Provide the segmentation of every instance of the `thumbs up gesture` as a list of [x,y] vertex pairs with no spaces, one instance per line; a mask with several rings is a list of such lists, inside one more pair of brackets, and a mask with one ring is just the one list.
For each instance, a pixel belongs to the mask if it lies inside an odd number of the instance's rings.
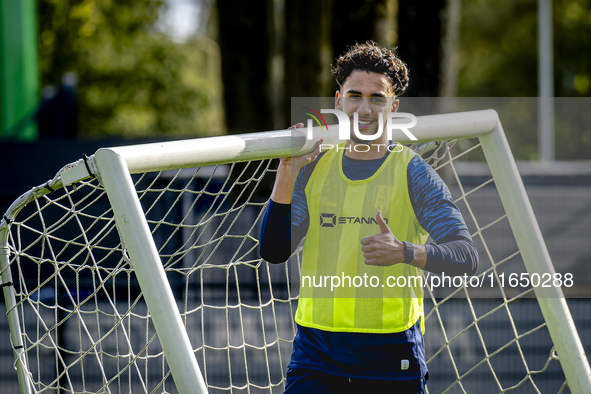
[[380,210],[375,217],[381,231],[377,234],[365,237],[361,239],[362,248],[360,249],[364,252],[365,264],[381,266],[390,266],[404,261],[404,244],[396,238],[382,217]]

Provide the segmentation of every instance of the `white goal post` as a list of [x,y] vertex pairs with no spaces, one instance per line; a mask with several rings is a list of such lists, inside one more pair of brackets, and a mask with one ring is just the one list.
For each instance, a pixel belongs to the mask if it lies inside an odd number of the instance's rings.
[[[314,140],[307,140],[304,132],[297,130],[276,131],[100,149],[93,156],[64,167],[53,180],[28,192],[11,205],[0,225],[0,271],[21,393],[36,393],[46,387],[56,387],[61,379],[73,379],[63,372],[71,364],[61,359],[61,354],[72,355],[58,343],[49,345],[54,340],[52,335],[42,335],[43,330],[50,331],[66,318],[58,316],[80,314],[79,331],[87,331],[83,310],[54,307],[56,317],[45,327],[37,322],[38,338],[34,347],[54,346],[60,349],[58,372],[54,382],[43,385],[30,372],[29,353],[33,347],[23,329],[27,317],[19,308],[28,303],[38,310],[41,304],[41,284],[23,300],[23,291],[15,288],[13,278],[16,264],[15,247],[10,245],[18,237],[10,234],[10,229],[22,208],[55,190],[72,186],[94,176],[106,192],[119,235],[124,259],[128,259],[138,282],[154,329],[178,393],[206,393],[208,389],[186,326],[187,311],[180,311],[163,264],[162,253],[151,234],[159,224],[148,223],[132,174],[242,162],[296,155],[311,150]],[[528,272],[554,275],[555,271],[497,114],[493,109],[440,115],[420,116],[412,132],[422,142],[469,138],[478,138],[487,161],[525,266]],[[533,288],[570,391],[578,394],[591,393],[591,370],[563,293],[559,286]],[[320,134],[315,127],[315,139],[323,138],[326,143],[335,144],[339,141],[336,125]],[[116,327],[128,343],[133,341],[132,327]],[[106,353],[91,346],[84,354],[91,354],[99,361]],[[114,320],[121,321],[134,314],[133,307]],[[105,393],[112,382],[103,371]],[[405,144],[413,142],[400,132],[398,141]],[[66,294],[72,304],[82,299]],[[66,392],[74,392],[74,383],[70,382]],[[60,272],[65,268],[55,262],[55,270]],[[228,356],[234,348],[228,339]],[[76,275],[84,270],[76,266]],[[104,218],[98,213],[95,222]],[[457,372],[460,385],[463,375]],[[108,335],[99,329],[97,335]],[[98,268],[92,275],[102,274]],[[52,227],[43,222],[43,229]],[[41,240],[52,237],[40,235]],[[272,393],[274,385],[270,385],[268,390]],[[203,344],[203,358],[207,350]],[[127,302],[132,305],[133,295]],[[488,272],[496,274],[494,268]],[[94,336],[89,333],[80,336]]]

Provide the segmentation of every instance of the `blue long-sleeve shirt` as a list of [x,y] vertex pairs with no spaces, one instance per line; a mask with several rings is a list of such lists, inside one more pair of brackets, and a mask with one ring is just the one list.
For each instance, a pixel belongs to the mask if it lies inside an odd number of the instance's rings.
[[[289,368],[301,367],[338,375],[361,378],[378,379],[415,379],[426,375],[427,371],[423,340],[419,321],[414,326],[401,333],[377,334],[331,332],[300,326],[295,339],[292,357]],[[418,156],[414,156],[407,166],[407,178],[409,195],[415,214],[421,225],[438,245],[427,245],[427,261],[424,269],[436,273],[444,272],[449,275],[475,274],[478,264],[478,254],[459,210],[454,203],[448,188],[435,171]],[[263,218],[260,240],[260,255],[269,262],[278,263],[288,259],[307,232],[309,220],[305,187],[320,157],[316,161],[302,168],[298,175],[290,204],[281,204],[270,201]],[[388,156],[375,160],[354,160],[343,155],[343,172],[351,180],[366,179],[374,174]],[[410,360],[409,370],[401,371],[399,367],[401,360]]]

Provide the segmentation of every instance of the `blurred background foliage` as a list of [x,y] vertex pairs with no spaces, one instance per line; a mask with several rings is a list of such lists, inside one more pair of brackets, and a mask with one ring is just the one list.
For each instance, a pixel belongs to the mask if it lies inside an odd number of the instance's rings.
[[120,137],[124,138],[202,136],[220,134],[224,129],[219,71],[219,48],[204,35],[184,42],[175,42],[157,29],[155,25],[166,4],[158,0],[39,0],[39,43],[42,86],[57,86],[65,72],[76,72],[78,79],[77,92],[79,135],[84,138]]
[[[534,97],[538,96],[537,73],[538,64],[537,31],[537,0],[490,1],[486,0],[463,0],[459,52],[458,96],[471,97]],[[556,97],[589,97],[591,90],[591,3],[587,0],[553,0],[553,11],[554,93]],[[582,128],[577,116],[587,119],[589,115],[581,111],[577,114],[568,111],[569,101],[558,99],[556,103],[556,160],[591,159],[591,130]],[[518,129],[505,126],[516,159],[533,160],[538,158],[537,143],[537,119],[535,105],[528,111],[522,111],[520,117],[522,121]],[[588,120],[581,123],[589,125]]]
[[[77,73],[78,138],[177,138],[278,129],[290,124],[290,97],[315,97],[332,96],[337,88],[329,73],[329,64],[352,43],[372,39],[383,45],[396,47],[411,69],[411,84],[405,97],[536,97],[538,93],[537,74],[537,0],[432,0],[428,7],[412,0],[368,0],[364,1],[302,0],[39,0],[39,41],[42,86],[58,86],[64,73]],[[588,97],[591,91],[591,0],[554,0],[554,90],[557,97]],[[591,133],[557,117],[556,134],[556,159],[590,159]],[[516,130],[506,127],[516,159],[537,159],[537,129],[535,112],[525,119],[532,126]],[[181,3],[190,3],[199,27],[180,39],[171,32],[180,20],[169,12]]]

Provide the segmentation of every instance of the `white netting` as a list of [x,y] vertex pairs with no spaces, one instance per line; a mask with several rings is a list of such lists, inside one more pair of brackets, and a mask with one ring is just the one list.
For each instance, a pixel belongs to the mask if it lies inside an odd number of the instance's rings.
[[[299,254],[285,264],[271,265],[259,259],[257,246],[260,222],[275,174],[270,160],[240,164],[143,174],[133,179],[197,358],[210,392],[282,392],[295,329],[294,317],[299,283]],[[9,226],[10,269],[14,278],[17,307],[30,377],[36,392],[130,393],[177,392],[135,276],[122,248],[106,194],[95,179],[55,191],[29,203]],[[500,273],[526,272],[510,231],[491,178],[465,183],[457,170],[465,159],[481,156],[479,145],[462,142],[415,147],[438,170],[451,189],[479,249],[481,264],[478,276],[494,286],[484,289],[461,288],[456,291],[433,289],[426,300],[426,346],[430,372],[429,392],[469,393],[478,390],[479,394],[505,392],[560,392],[564,387],[564,376],[553,356],[553,346],[536,301],[526,297],[532,289],[513,289],[508,293],[499,284]]]

